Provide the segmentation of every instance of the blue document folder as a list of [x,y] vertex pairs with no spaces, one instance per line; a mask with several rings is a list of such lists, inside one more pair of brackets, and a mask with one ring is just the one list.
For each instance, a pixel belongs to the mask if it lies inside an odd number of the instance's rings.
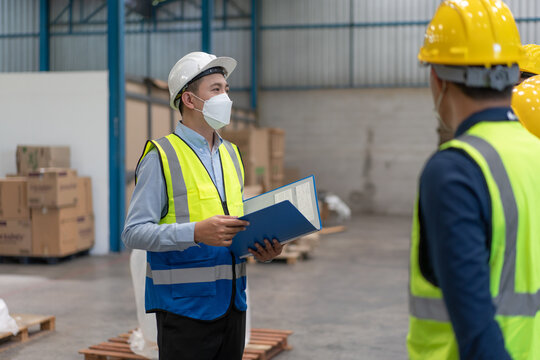
[[[246,200],[245,209],[258,209],[240,218],[251,222],[246,230],[238,233],[233,239],[230,249],[236,256],[243,257],[251,255],[248,251],[249,248],[255,249],[255,242],[265,246],[264,239],[276,239],[282,244],[301,236],[320,230],[321,225],[315,186],[314,177],[311,176],[251,199]],[[307,205],[313,208],[304,210],[301,205],[307,206],[302,199],[308,197]],[[297,207],[301,207],[311,220],[307,218]],[[291,201],[296,202],[296,207]],[[287,199],[283,199],[284,194]]]

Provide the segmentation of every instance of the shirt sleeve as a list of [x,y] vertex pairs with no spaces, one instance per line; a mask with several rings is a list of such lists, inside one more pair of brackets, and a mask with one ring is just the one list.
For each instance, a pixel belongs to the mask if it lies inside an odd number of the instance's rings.
[[126,247],[132,249],[139,249],[156,252],[171,251],[181,251],[193,246],[198,246],[194,241],[195,222],[178,224],[159,224],[161,218],[166,209],[168,201],[165,181],[162,174],[158,151],[153,148],[142,160],[137,169],[137,181],[128,211],[124,229],[122,233],[122,239]]
[[427,164],[422,175],[420,185],[420,216],[427,248],[427,253],[437,284],[441,289],[458,344],[461,359],[511,359],[506,350],[501,330],[495,319],[495,308],[491,298],[490,287],[489,251],[491,221],[490,196],[481,170],[468,155],[460,151],[452,149],[436,153]]

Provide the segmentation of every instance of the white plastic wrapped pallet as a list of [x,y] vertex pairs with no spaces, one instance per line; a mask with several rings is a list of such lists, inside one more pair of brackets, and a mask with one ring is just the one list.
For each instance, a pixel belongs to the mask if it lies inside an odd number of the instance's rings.
[[5,333],[10,332],[14,335],[18,334],[19,328],[15,320],[9,315],[9,311],[7,305],[3,299],[0,299],[0,333]]

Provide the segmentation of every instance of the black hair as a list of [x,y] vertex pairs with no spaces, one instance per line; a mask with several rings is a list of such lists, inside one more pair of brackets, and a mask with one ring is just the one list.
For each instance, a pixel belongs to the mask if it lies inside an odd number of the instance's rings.
[[525,80],[525,79],[538,75],[530,72],[522,71],[520,74],[520,76],[521,80]]
[[453,82],[460,90],[463,93],[468,97],[475,100],[498,100],[511,99],[512,95],[513,85],[510,85],[499,91],[495,89],[490,88],[476,87],[469,87],[463,84]]
[[199,78],[194,81],[192,81],[186,86],[183,89],[179,94],[179,96],[177,96],[179,102],[178,107],[179,110],[181,115],[183,115],[183,107],[184,105],[181,96],[184,92],[189,91],[189,92],[198,93],[198,91],[201,81],[202,83],[202,78]]

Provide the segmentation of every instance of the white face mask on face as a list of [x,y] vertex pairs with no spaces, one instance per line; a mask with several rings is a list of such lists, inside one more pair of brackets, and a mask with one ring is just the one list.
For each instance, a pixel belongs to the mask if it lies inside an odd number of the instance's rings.
[[196,108],[194,109],[202,113],[206,121],[213,129],[217,130],[229,124],[231,115],[232,103],[226,92],[215,96],[205,101],[194,94],[191,94],[198,99],[204,102],[202,111]]

